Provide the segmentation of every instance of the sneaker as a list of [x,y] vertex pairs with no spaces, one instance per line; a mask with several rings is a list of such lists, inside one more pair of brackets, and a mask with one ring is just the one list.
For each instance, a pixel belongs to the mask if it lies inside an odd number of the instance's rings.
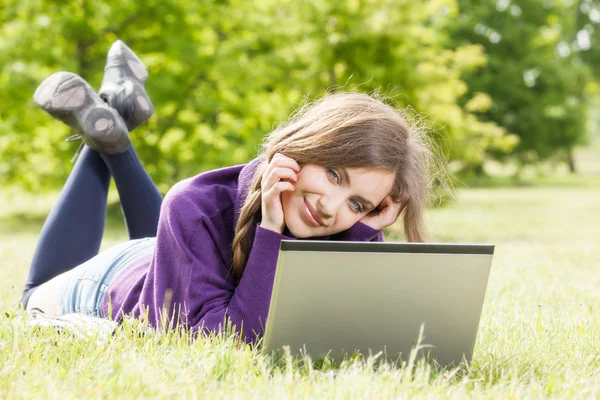
[[57,72],[42,82],[36,90],[33,96],[35,103],[55,118],[60,120],[72,128],[77,132],[76,137],[81,137],[84,143],[93,149],[108,154],[117,154],[126,151],[130,145],[127,128],[117,111],[110,107],[98,96],[87,82],[78,75],[68,72]]
[[144,83],[147,79],[148,75],[147,69],[133,51],[120,40],[117,40],[108,51],[104,77],[99,92],[100,97],[119,112],[130,132],[151,117],[154,111],[153,106],[144,88]]
[[115,334],[118,324],[111,320],[83,314],[73,313],[55,317],[49,316],[37,308],[33,308],[25,313],[28,318],[28,326],[33,329],[40,329],[53,328],[59,332],[69,334],[78,339],[95,339],[98,345],[106,342]]

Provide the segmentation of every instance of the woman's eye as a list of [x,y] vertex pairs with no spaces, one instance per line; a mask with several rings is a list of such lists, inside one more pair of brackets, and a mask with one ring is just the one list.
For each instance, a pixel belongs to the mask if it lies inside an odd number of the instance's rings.
[[354,200],[350,200],[351,206],[356,212],[361,213],[364,211],[364,208],[360,202]]
[[326,170],[330,178],[334,180],[337,183],[339,183],[340,179],[340,177],[336,170],[330,168]]

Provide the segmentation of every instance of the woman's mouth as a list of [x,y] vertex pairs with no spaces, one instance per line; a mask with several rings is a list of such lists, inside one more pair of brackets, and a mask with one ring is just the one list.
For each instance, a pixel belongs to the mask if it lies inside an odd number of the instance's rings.
[[304,198],[303,209],[306,218],[309,222],[309,223],[315,227],[320,227],[324,225],[325,224],[321,222],[321,218],[318,216],[316,212],[306,200]]

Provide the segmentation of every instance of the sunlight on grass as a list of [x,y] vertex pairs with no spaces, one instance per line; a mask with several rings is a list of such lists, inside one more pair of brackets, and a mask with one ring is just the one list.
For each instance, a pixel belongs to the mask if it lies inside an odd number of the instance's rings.
[[[78,339],[50,330],[32,330],[16,307],[40,226],[56,195],[33,197],[20,194],[13,198],[3,193],[0,214],[0,305],[3,321],[0,325],[0,392],[1,398],[227,398],[358,398],[462,397],[509,398],[539,397],[600,398],[600,326],[597,321],[600,301],[600,182],[595,176],[587,176],[579,184],[459,189],[455,203],[427,212],[427,219],[435,242],[494,243],[496,248],[472,364],[458,369],[437,371],[428,364],[420,362],[413,368],[378,365],[375,359],[347,361],[338,366],[305,364],[283,360],[278,363],[228,336],[192,341],[177,334],[140,336],[134,326],[126,326],[110,340],[98,343],[93,339]],[[104,247],[124,239],[126,234],[119,217],[118,207],[111,207]],[[400,225],[388,231],[388,239],[400,237]]]

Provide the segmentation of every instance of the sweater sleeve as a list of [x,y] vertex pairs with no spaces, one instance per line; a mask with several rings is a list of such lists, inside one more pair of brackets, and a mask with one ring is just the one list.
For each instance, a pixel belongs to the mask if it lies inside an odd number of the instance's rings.
[[243,275],[230,301],[227,314],[234,325],[238,326],[247,342],[263,335],[268,314],[281,240],[292,240],[294,239],[261,227],[257,224],[254,242]]
[[216,225],[220,218],[211,219],[197,209],[197,204],[185,193],[177,192],[173,195],[167,195],[163,204],[157,237],[157,247],[141,295],[140,304],[147,310],[149,321],[158,327],[169,327],[178,322],[196,331],[217,332],[223,329],[227,317],[245,340],[251,342],[258,336],[262,336],[269,308],[273,282],[281,240],[290,238],[260,227],[256,225],[252,249],[241,280],[237,285],[230,269],[230,248],[226,227]]

